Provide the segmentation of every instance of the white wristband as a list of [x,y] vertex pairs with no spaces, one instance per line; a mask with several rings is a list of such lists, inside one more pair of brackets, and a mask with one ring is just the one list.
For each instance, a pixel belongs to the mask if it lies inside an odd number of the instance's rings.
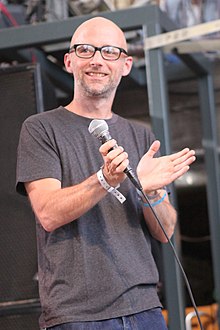
[[125,203],[123,202],[127,199],[116,189],[121,185],[119,185],[116,187],[112,187],[107,183],[105,179],[101,168],[97,173],[97,177],[102,187],[117,198],[120,202],[121,203]]

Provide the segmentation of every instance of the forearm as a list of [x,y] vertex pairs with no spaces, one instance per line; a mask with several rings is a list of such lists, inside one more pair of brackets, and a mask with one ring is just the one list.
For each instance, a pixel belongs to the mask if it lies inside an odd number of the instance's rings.
[[[171,238],[174,232],[177,219],[177,213],[173,206],[171,205],[169,201],[168,196],[166,196],[162,202],[157,204],[158,205],[153,206],[153,208],[155,212],[169,239],[170,238]],[[143,211],[146,223],[150,232],[153,237],[163,243],[167,242],[167,239],[164,234],[155,216],[150,207],[147,207],[143,205]],[[152,204],[160,200],[163,196],[165,191],[164,190],[160,190],[159,196],[154,200],[150,200],[151,204]]]
[[[102,185],[97,176],[97,172],[83,182],[79,184],[65,188],[61,188],[61,183],[59,180],[51,178],[47,178],[25,183],[25,187],[27,192],[33,209],[39,221],[46,231],[52,231],[59,227],[77,219],[97,204],[108,192]],[[114,187],[123,182],[126,177],[124,170],[128,164],[127,153],[124,152],[122,147],[119,147],[112,149],[115,144],[115,140],[111,140],[100,146],[100,153],[102,154],[104,162],[103,169],[103,175],[107,183],[110,187]]]
[[[90,177],[81,183],[70,187],[64,188],[57,187],[54,189],[34,189],[32,184],[41,184],[38,182],[30,183],[30,187],[26,184],[28,190],[28,194],[34,211],[38,219],[46,231],[52,231],[78,218],[85,213],[100,201],[107,193],[100,184],[95,173]],[[46,182],[44,182],[44,187],[47,187]],[[48,181],[52,179],[44,179]]]

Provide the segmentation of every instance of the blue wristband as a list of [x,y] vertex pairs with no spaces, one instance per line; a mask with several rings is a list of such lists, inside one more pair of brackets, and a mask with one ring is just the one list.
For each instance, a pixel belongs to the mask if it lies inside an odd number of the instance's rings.
[[151,207],[149,206],[153,207],[160,204],[162,202],[163,202],[167,194],[167,192],[165,192],[163,196],[162,195],[161,199],[158,200],[153,203],[150,203],[150,206],[149,204],[142,201],[141,202],[144,207]]

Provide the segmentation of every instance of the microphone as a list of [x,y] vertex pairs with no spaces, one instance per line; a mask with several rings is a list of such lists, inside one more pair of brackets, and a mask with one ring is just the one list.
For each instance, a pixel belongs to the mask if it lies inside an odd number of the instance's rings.
[[[103,144],[108,141],[112,139],[112,138],[109,132],[108,125],[105,120],[93,119],[95,120],[92,120],[88,128],[89,132],[94,136],[98,138],[101,142]],[[143,190],[140,182],[136,176],[133,170],[129,164],[124,171],[124,172],[138,190],[142,191]],[[117,148],[117,145],[115,145],[112,149]]]

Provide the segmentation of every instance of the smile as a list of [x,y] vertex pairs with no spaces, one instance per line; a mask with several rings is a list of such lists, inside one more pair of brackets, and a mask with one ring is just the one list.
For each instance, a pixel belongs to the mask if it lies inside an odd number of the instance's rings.
[[92,77],[104,77],[107,75],[104,73],[93,72],[89,72],[86,74]]

